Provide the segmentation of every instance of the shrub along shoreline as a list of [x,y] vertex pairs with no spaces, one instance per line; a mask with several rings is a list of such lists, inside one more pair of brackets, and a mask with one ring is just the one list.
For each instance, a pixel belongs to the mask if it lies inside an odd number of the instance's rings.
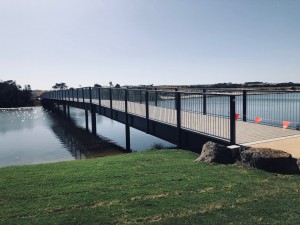
[[299,224],[300,218],[300,175],[282,175],[270,173],[236,164],[232,165],[224,165],[200,163],[193,162],[199,155],[188,151],[178,150],[155,150],[147,152],[127,154],[109,157],[86,160],[4,168],[0,168],[0,224],[164,224]]

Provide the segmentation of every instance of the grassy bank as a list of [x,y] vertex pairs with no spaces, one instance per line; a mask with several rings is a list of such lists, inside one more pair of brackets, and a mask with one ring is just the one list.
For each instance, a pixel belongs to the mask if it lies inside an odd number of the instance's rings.
[[300,224],[300,176],[277,175],[236,165],[227,166],[221,165],[213,165],[192,162],[198,156],[191,152],[176,150],[161,150],[130,154],[90,160],[5,168],[0,169],[0,224],[149,224],[265,224]]

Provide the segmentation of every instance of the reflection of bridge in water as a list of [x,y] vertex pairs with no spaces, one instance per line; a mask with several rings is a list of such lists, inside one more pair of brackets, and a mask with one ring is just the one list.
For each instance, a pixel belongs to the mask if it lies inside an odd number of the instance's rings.
[[[195,93],[194,92],[145,90],[98,88],[83,88],[79,89],[74,89],[48,92],[43,95],[43,101],[45,107],[49,106],[54,107],[62,106],[62,110],[67,117],[70,106],[86,110],[86,125],[88,128],[88,111],[91,111],[92,133],[96,135],[96,113],[100,114],[122,123],[125,124],[126,138],[126,149],[130,151],[130,140],[129,127],[132,127],[177,145],[182,148],[198,151],[204,142],[211,140],[228,145],[247,145],[250,143],[267,141],[285,137],[300,136],[299,131],[291,129],[283,129],[278,126],[278,120],[289,120],[293,119],[291,127],[300,122],[299,117],[294,115],[300,112],[300,95],[296,92],[293,93],[276,91],[272,92],[262,92],[261,97],[258,92],[244,91],[237,93],[216,94],[208,91]],[[279,101],[282,96],[290,98],[294,101],[296,105],[288,106],[293,108],[293,112],[286,113],[282,113],[282,107],[286,107],[287,101],[282,101],[279,105]],[[265,120],[260,124],[255,124],[253,116],[254,110],[259,115],[263,115]],[[259,109],[253,102],[254,94],[259,101]],[[236,119],[240,113],[241,115],[237,121]]]
[[75,125],[75,123],[72,119],[66,120],[58,116],[52,115],[52,123],[51,128],[56,136],[60,141],[72,155],[75,159],[82,159],[114,155],[120,154],[124,153],[124,149],[116,145],[103,137],[96,136]]

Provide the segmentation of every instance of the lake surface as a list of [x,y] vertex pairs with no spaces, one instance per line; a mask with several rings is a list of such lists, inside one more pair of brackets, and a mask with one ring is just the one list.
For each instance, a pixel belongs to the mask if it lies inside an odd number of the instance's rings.
[[[98,136],[96,137],[85,131],[85,122],[84,111],[76,108],[71,108],[71,121],[65,120],[60,116],[45,110],[41,107],[35,107],[33,108],[5,109],[0,109],[0,167],[15,165],[20,165],[44,163],[99,157],[110,155],[121,154],[124,152],[125,144],[125,129],[124,125],[101,116],[97,115],[97,130]],[[131,146],[133,151],[143,151],[158,143],[167,147],[174,146],[169,143],[131,128]]]

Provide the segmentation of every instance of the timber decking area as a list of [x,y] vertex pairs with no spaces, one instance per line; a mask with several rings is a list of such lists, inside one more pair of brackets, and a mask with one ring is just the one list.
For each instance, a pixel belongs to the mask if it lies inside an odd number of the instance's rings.
[[[293,137],[300,137],[300,131],[296,130],[286,129],[261,124],[257,124],[249,122],[239,121],[236,121],[236,144],[241,145],[248,145],[271,141]],[[181,111],[181,125],[182,129],[192,130],[193,131],[208,136],[216,136],[225,140],[230,138],[230,119],[219,116],[209,115],[204,115],[200,113],[184,111]],[[172,109],[149,105],[149,119],[176,126],[176,110]],[[145,104],[142,104],[128,101],[128,113],[144,117],[146,116]],[[124,101],[113,100],[112,105],[113,109],[125,112],[125,105]],[[101,100],[101,106],[110,108],[110,100]],[[93,98],[92,103],[98,105],[99,105],[99,101]]]

